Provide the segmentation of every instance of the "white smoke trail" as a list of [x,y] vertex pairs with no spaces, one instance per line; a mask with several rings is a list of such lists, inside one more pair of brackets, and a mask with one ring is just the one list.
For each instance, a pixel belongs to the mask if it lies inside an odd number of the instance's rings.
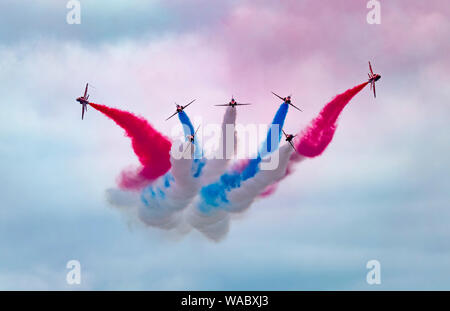
[[279,164],[275,170],[261,170],[254,177],[242,182],[241,187],[230,190],[227,194],[228,203],[224,204],[218,208],[205,212],[201,211],[200,207],[202,203],[202,199],[199,195],[185,212],[186,221],[193,227],[202,233],[207,237],[214,241],[219,241],[225,237],[229,230],[230,224],[230,213],[237,213],[242,212],[247,209],[258,196],[265,190],[267,186],[281,179],[285,174],[289,160],[293,150],[289,144],[285,144],[279,150]]
[[[187,159],[183,158],[177,159],[171,156],[170,160],[172,168],[169,174],[161,177],[152,184],[143,189],[141,193],[127,192],[117,189],[109,189],[107,192],[109,202],[115,206],[120,207],[126,207],[130,208],[130,212],[135,212],[141,221],[148,225],[166,229],[171,229],[181,224],[182,217],[180,211],[186,208],[199,191],[201,184],[199,179],[192,176],[192,159]],[[183,150],[189,149],[190,142],[183,143]],[[173,149],[178,147],[175,143],[172,147],[171,153],[179,151]]]
[[[276,182],[284,176],[292,153],[295,151],[293,149],[288,143],[279,148],[279,164],[274,170],[261,170],[253,177],[243,182],[240,188],[235,189],[229,193],[228,198],[230,205],[227,210],[233,213],[241,212],[248,208],[253,202],[266,188],[268,186]],[[277,156],[276,154],[271,156]]]
[[[234,128],[236,120],[236,109],[228,106],[223,119],[218,154],[223,156],[218,159],[209,160],[203,169],[202,177],[196,178],[192,176],[192,159],[173,156],[179,153],[179,144],[173,144],[170,159],[172,168],[169,173],[161,177],[139,193],[124,191],[117,189],[108,189],[107,194],[109,202],[116,207],[125,208],[146,225],[166,229],[183,229],[180,231],[186,232],[194,228],[213,241],[221,241],[229,231],[232,214],[239,213],[247,209],[262,192],[270,185],[276,182],[285,175],[288,162],[293,150],[288,144],[281,147],[278,154],[271,155],[267,160],[274,156],[279,156],[279,164],[274,170],[259,170],[255,176],[242,182],[240,187],[231,190],[226,193],[228,202],[216,208],[206,212],[199,208],[203,199],[199,194],[201,187],[217,180],[229,169],[230,159],[236,150],[236,132]],[[184,142],[182,150],[190,147],[190,142]]]
[[219,144],[219,148],[215,151],[216,158],[208,160],[203,170],[202,179],[202,184],[208,184],[218,179],[226,170],[230,160],[236,153],[236,141],[237,143],[235,127],[236,121],[236,108],[232,107],[227,107],[226,111],[224,115],[222,124]]
[[199,197],[197,196],[196,200],[188,208],[184,213],[186,223],[198,230],[200,232],[208,238],[216,242],[221,241],[227,234],[229,230],[230,224],[230,216],[228,212],[220,209],[212,210],[207,213],[201,212],[198,208],[196,202]]
[[[184,227],[188,224],[183,221],[183,216],[181,211],[189,205],[200,189],[201,185],[216,179],[225,172],[230,159],[236,149],[236,134],[234,127],[236,120],[236,109],[232,107],[227,107],[222,123],[218,154],[218,158],[207,161],[200,178],[194,178],[191,171],[192,167],[192,156],[188,159],[172,156],[179,152],[177,143],[172,145],[171,156],[171,169],[170,173],[158,179],[139,193],[124,191],[117,189],[107,189],[107,195],[108,201],[113,205],[117,207],[126,208],[143,222],[148,225],[165,229],[172,229],[178,226]],[[183,144],[182,150],[186,150],[192,146],[188,142]]]

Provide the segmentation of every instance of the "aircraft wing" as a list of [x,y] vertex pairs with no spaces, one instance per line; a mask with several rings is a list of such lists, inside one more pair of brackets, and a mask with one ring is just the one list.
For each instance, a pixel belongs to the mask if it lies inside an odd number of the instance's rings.
[[295,147],[292,142],[293,141],[289,141],[289,142],[293,149],[297,152],[296,148]]
[[284,101],[284,98],[283,98],[277,94],[273,92],[271,93],[280,99]]
[[373,75],[373,72],[370,61],[369,62],[369,68],[372,75]]
[[235,105],[252,105],[249,103],[238,103]]
[[88,89],[88,83],[87,83],[85,88],[84,97],[86,98],[87,93]]
[[183,107],[183,109],[187,107],[193,103],[196,99],[193,100],[187,104],[187,105]]
[[178,111],[176,112],[166,119],[166,122],[168,120],[177,114],[178,114]]
[[287,135],[283,129],[281,129],[284,135],[287,136]]
[[193,133],[194,138],[197,133],[200,127],[200,125],[199,125],[196,130],[194,134]]
[[374,96],[376,99],[376,93],[375,86],[375,82],[373,82],[373,90]]
[[302,112],[302,110],[296,106],[291,103],[289,104],[294,107],[296,109]]
[[228,104],[216,104],[218,105],[213,105],[216,106],[232,106]]
[[84,106],[84,105],[82,105],[82,121],[84,117],[84,111],[85,113]]

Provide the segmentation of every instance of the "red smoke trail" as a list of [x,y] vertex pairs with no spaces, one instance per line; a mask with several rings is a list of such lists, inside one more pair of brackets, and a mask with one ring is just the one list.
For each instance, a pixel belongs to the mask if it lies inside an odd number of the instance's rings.
[[151,181],[166,173],[171,168],[170,159],[170,153],[171,143],[167,138],[157,131],[143,118],[128,112],[98,104],[90,103],[91,106],[104,114],[125,130],[127,136],[131,138],[132,143],[132,147],[139,160],[143,166],[136,170],[124,170],[119,178],[119,187],[127,189],[138,189],[143,187]]
[[[326,148],[333,138],[337,125],[336,121],[344,108],[356,94],[358,94],[369,82],[365,82],[348,90],[343,93],[338,95],[327,104],[324,107],[316,118],[312,120],[309,126],[297,135],[301,138],[293,142],[297,152],[292,153],[285,175],[282,179],[291,174],[293,171],[295,163],[299,162],[305,158],[312,158],[318,156],[323,153]],[[275,192],[278,182],[269,186],[260,196],[267,196]]]
[[310,124],[307,128],[300,133],[301,138],[294,144],[297,150],[301,155],[294,153],[290,159],[294,161],[302,156],[313,158],[321,154],[326,148],[332,139],[337,126],[336,122],[339,115],[343,109],[357,93],[359,93],[369,82],[365,82],[338,95],[326,105],[315,119]]

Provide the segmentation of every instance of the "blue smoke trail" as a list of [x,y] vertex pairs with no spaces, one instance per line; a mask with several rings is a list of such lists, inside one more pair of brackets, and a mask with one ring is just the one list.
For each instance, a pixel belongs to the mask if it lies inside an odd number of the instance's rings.
[[[289,105],[284,102],[277,111],[270,126],[265,140],[261,146],[256,158],[250,160],[242,172],[228,172],[223,174],[218,181],[209,185],[202,187],[200,194],[202,200],[199,206],[200,211],[206,213],[215,208],[220,208],[223,203],[228,203],[226,192],[241,186],[241,182],[253,177],[257,174],[262,157],[266,156],[278,149],[281,138],[281,131],[288,111]],[[272,143],[272,130],[278,131],[277,140]]]
[[172,182],[174,182],[174,178],[172,174],[169,172],[162,176],[164,182],[163,184],[163,188],[165,189],[162,189],[158,186],[150,185],[142,189],[140,197],[142,202],[147,206],[152,206],[151,201],[156,200],[162,200],[166,198],[166,194],[164,190],[170,187]]
[[[277,150],[282,136],[282,132],[281,129],[283,128],[285,119],[288,111],[289,106],[287,103],[283,103],[278,110],[272,122],[272,126],[269,129],[267,134],[266,141],[262,146],[259,152],[262,158],[271,153],[273,150]],[[277,135],[278,139],[272,143],[272,130],[278,131]]]
[[[170,187],[174,179],[171,173],[169,172],[163,176],[163,186],[150,185],[144,188],[141,193],[141,201],[147,206],[158,205],[154,202],[158,202],[165,199],[166,195],[165,190]],[[202,149],[201,149],[197,139],[195,139],[194,142],[195,147],[194,158],[192,165],[192,176],[196,178],[200,176],[203,168],[206,164],[204,159],[202,159],[203,153]],[[183,126],[184,135],[187,136],[194,135],[195,131],[194,126],[185,112],[181,111],[178,115],[181,122]],[[186,136],[186,142],[188,139]]]
[[[192,167],[192,171],[193,177],[197,178],[201,175],[203,167],[205,166],[206,162],[203,158],[203,151],[199,145],[197,137],[195,137],[194,142],[195,149],[194,150],[194,158]],[[183,110],[178,115],[179,119],[183,126],[184,135],[187,136],[194,135],[195,131],[194,127],[192,123],[187,115]],[[188,139],[186,136],[186,142]]]
[[[281,129],[283,128],[285,119],[288,111],[289,105],[285,103],[281,104],[274,117],[267,133],[266,139],[261,146],[255,159],[251,159],[245,168],[242,173],[242,178],[244,181],[255,176],[255,175],[259,170],[259,164],[262,158],[268,155],[274,151],[278,149],[281,138]],[[279,132],[275,133],[278,138],[276,141],[272,142],[272,131],[274,130]]]
[[185,136],[193,135],[195,132],[193,125],[190,120],[186,113],[183,111],[182,111],[178,113],[178,115],[179,119],[183,126],[183,129]]

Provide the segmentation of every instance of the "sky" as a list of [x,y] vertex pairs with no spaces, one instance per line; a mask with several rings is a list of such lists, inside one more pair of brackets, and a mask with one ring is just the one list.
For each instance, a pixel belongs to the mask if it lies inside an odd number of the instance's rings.
[[[35,1],[7,0],[0,2],[0,87],[2,91],[0,125],[0,290],[363,290],[450,290],[450,209],[449,122],[450,74],[450,2],[442,0],[381,1],[381,25],[367,24],[366,0],[282,1],[195,1],[81,0],[81,25],[66,24],[66,1],[46,0]],[[227,238],[216,244],[195,231],[183,236],[135,224],[126,213],[108,205],[105,190],[116,186],[116,178],[123,168],[138,162],[122,129],[93,109],[88,110],[84,120],[80,121],[80,105],[74,101],[88,80],[93,86],[90,99],[95,102],[140,114],[169,137],[175,122],[163,121],[173,112],[174,104],[198,99],[188,110],[195,123],[221,123],[222,112],[211,105],[227,102],[231,97],[254,104],[238,111],[238,123],[269,123],[280,102],[269,93],[292,94],[293,103],[303,108],[304,112],[290,110],[284,128],[292,133],[302,129],[334,95],[367,80],[367,60],[382,77],[378,83],[376,100],[367,88],[357,95],[342,113],[334,139],[322,156],[301,162],[272,197],[255,202],[249,210],[234,221]],[[66,284],[67,262],[73,259],[80,261],[82,274],[81,285]],[[368,285],[366,262],[374,259],[381,263],[381,285]]]

